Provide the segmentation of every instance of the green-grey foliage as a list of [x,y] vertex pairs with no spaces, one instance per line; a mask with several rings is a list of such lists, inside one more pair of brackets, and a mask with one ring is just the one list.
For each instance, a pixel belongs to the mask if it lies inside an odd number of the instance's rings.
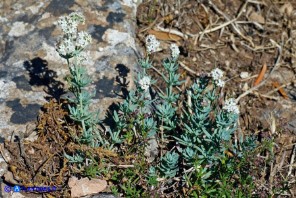
[[161,160],[160,164],[159,169],[163,176],[170,178],[171,178],[175,177],[179,169],[178,164],[179,156],[176,152],[172,151],[174,152],[167,152],[161,159]]
[[[171,57],[162,62],[165,71],[161,76],[166,86],[163,91],[156,92],[153,85],[157,82],[149,76],[147,70],[153,68],[149,55],[144,59],[138,60],[142,70],[135,78],[135,89],[130,91],[125,99],[118,105],[118,109],[111,112],[114,124],[103,132],[98,129],[99,119],[99,112],[90,112],[91,100],[95,94],[88,89],[91,83],[91,77],[87,74],[87,70],[83,65],[83,51],[91,39],[86,32],[82,34],[88,39],[80,43],[72,31],[78,31],[76,26],[68,28],[67,21],[81,22],[85,19],[81,15],[76,13],[60,21],[64,34],[62,43],[57,50],[62,58],[66,59],[70,73],[69,86],[75,98],[69,98],[70,105],[68,107],[71,119],[80,125],[81,132],[73,138],[77,144],[85,144],[92,147],[103,147],[117,153],[120,160],[133,158],[133,169],[126,169],[118,172],[115,165],[106,169],[99,170],[101,166],[106,166],[105,161],[91,156],[92,163],[97,160],[104,164],[96,162],[86,167],[86,175],[96,177],[99,173],[105,175],[110,170],[114,175],[109,178],[118,183],[118,187],[111,187],[112,191],[117,193],[121,191],[128,197],[140,197],[147,194],[140,186],[145,184],[152,188],[163,185],[167,187],[173,182],[175,178],[179,178],[180,186],[191,189],[184,194],[196,197],[219,196],[217,197],[240,195],[245,192],[237,191],[229,192],[228,189],[235,187],[228,179],[235,175],[239,176],[239,182],[249,185],[252,179],[246,175],[248,164],[245,160],[248,152],[256,147],[255,138],[240,136],[239,141],[233,141],[233,135],[236,131],[239,112],[238,107],[230,99],[224,106],[219,102],[225,99],[220,97],[221,89],[225,83],[222,79],[223,72],[217,68],[211,76],[198,77],[193,84],[184,91],[178,88],[184,82],[180,80],[178,62],[179,50],[176,44],[170,47],[173,51]],[[149,140],[155,140],[160,152],[155,154],[149,163],[145,162],[146,153],[145,151],[149,145]],[[70,155],[65,153],[65,157],[72,163],[78,163],[80,168],[87,157],[82,151]],[[149,36],[149,54],[156,50],[158,43],[153,36]],[[147,174],[143,177],[138,175],[142,172]],[[237,161],[245,163],[238,164]],[[230,152],[233,158],[229,157]]]

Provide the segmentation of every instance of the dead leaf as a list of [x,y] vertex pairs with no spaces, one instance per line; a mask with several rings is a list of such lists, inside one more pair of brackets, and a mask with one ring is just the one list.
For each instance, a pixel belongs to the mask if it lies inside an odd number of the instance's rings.
[[281,96],[282,95],[285,99],[289,99],[288,95],[286,93],[283,88],[280,88],[278,87],[280,87],[279,83],[276,81],[271,83],[274,84],[272,85],[276,88],[278,88],[280,89],[278,89],[278,90]]
[[250,20],[256,22],[263,24],[265,23],[265,21],[264,17],[260,14],[256,12],[252,12],[249,17]]
[[159,40],[165,40],[178,41],[182,39],[182,37],[178,36],[178,35],[166,32],[157,31],[153,30],[148,30],[148,33],[153,35]]
[[267,67],[266,63],[264,63],[262,68],[256,80],[257,81],[255,81],[253,86],[255,86],[259,84],[262,80],[264,76],[265,72],[266,74]]

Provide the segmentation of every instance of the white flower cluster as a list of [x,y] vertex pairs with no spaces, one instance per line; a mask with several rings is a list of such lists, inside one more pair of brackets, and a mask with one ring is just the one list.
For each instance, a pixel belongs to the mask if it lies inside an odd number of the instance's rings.
[[239,114],[239,108],[236,103],[235,100],[236,99],[231,98],[226,100],[224,105],[223,108],[224,109],[228,112],[231,113]]
[[79,23],[83,23],[85,22],[85,18],[84,17],[81,13],[77,12],[73,12],[68,16],[63,16],[59,18],[58,23],[61,27],[64,33],[67,34],[76,34],[77,30],[77,27]]
[[58,23],[62,30],[63,30],[64,34],[63,38],[57,47],[57,52],[58,50],[59,54],[65,56],[73,54],[76,50],[80,50],[85,48],[92,41],[91,36],[91,35],[83,31],[81,32],[77,32],[77,27],[79,23],[83,23],[85,22],[85,18],[82,14],[77,12],[73,12],[68,16],[63,16],[59,18]]
[[73,39],[68,38],[64,38],[58,46],[57,51],[60,52],[58,53],[63,55],[66,56],[68,54],[70,54],[74,52],[75,50],[75,46],[73,41],[71,40]]
[[217,68],[211,71],[211,75],[215,82],[217,86],[222,87],[224,87],[225,83],[226,82],[222,80],[223,74],[224,72],[221,70]]
[[174,43],[170,45],[171,53],[172,58],[176,59],[178,57],[180,53],[179,47],[175,44]]
[[90,35],[91,34],[86,33],[88,32],[83,31],[78,33],[78,37],[76,42],[76,46],[81,48],[85,48],[90,42],[91,44],[92,39]]
[[154,35],[148,35],[146,38],[146,43],[147,53],[150,54],[154,52],[156,52],[159,47],[160,43],[159,42]]
[[141,89],[142,89],[146,91],[148,90],[151,83],[151,81],[150,77],[147,76],[143,77],[140,81],[139,79],[139,83],[141,87]]

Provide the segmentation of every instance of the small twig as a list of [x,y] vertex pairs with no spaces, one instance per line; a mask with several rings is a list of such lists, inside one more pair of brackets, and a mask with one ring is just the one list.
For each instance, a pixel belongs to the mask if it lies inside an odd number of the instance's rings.
[[[38,168],[34,174],[33,178],[32,179],[34,182],[35,178],[39,172],[40,171],[41,171],[44,166],[56,155],[59,153],[57,152],[56,152],[52,154],[38,167]],[[34,169],[33,170],[34,172]]]
[[156,26],[158,30],[164,32],[172,34],[174,34],[183,38],[184,39],[188,38],[187,37],[187,35],[182,33],[183,32],[177,31],[179,30],[170,29],[166,29],[161,27],[159,23],[157,26]]
[[242,37],[242,38],[250,43],[251,43],[252,46],[255,46],[251,39],[246,37],[246,36],[242,34],[238,27],[237,27],[235,23],[232,23],[237,20],[245,9],[247,4],[248,4],[249,0],[245,1],[245,2],[241,8],[240,12],[239,13],[235,19],[231,20],[230,20],[228,16],[227,16],[214,4],[213,3],[213,2],[209,0],[208,2],[211,7],[218,13],[222,16],[229,22],[231,22],[230,24],[236,33]]
[[254,94],[256,96],[266,98],[268,99],[277,101],[281,99],[278,97],[271,96],[259,93],[255,91],[254,91],[249,94]]
[[[237,18],[235,18],[231,20],[230,21],[227,16],[226,19],[228,20],[227,22],[220,25],[216,27],[211,29],[205,30],[204,31],[199,33],[200,34],[205,34],[209,33],[222,29],[227,26],[233,23],[240,17],[244,10],[246,5],[249,2],[247,1],[246,0],[245,4],[244,4],[236,17]],[[219,14],[223,15],[222,12]],[[225,18],[225,15],[224,16]]]
[[8,164],[9,160],[5,158],[7,157],[4,155],[4,151],[5,147],[4,149],[4,144],[0,144],[0,153],[5,162]]
[[222,29],[227,26],[230,25],[232,25],[237,33],[246,40],[248,41],[254,46],[253,42],[248,38],[245,37],[235,25],[234,23],[241,15],[244,11],[246,6],[249,1],[250,0],[246,1],[240,10],[238,14],[235,18],[231,20],[211,2],[210,2],[214,9],[226,19],[227,19],[227,22],[224,23],[213,28],[209,29],[206,28],[205,30],[201,31],[196,34],[187,33],[185,34],[177,30],[171,29],[166,29],[161,27],[161,26],[159,25],[163,23],[159,23],[156,27],[159,31],[170,33],[177,35],[183,38],[186,38],[187,36],[194,37],[196,43],[196,39],[200,36],[203,37],[203,35]]
[[277,46],[278,50],[278,56],[273,68],[266,79],[262,81],[258,85],[253,87],[242,94],[236,99],[236,103],[238,103],[240,99],[247,95],[256,90],[260,87],[265,84],[267,80],[268,80],[273,73],[280,65],[279,63],[281,59],[282,53],[282,47],[276,43],[276,42],[271,39],[270,40],[273,44]]
[[296,82],[296,80],[294,80],[290,82],[282,85],[272,90],[265,94],[266,95],[270,95],[275,92],[276,92],[280,89],[290,85],[291,84],[295,82]]
[[180,65],[187,71],[195,75],[197,75],[199,74],[188,67],[182,62],[179,62]]
[[256,75],[253,75],[249,77],[241,79],[240,82],[245,82],[258,76],[258,74],[254,74]]
[[288,178],[290,176],[292,172],[293,166],[292,166],[294,162],[296,150],[296,147],[295,144],[292,152],[291,160],[290,161],[289,170],[287,176]]
[[257,22],[253,21],[235,21],[236,24],[254,24],[255,25],[262,30],[264,29],[262,25]]
[[285,150],[282,156],[281,161],[279,167],[279,169],[282,169],[284,162],[286,157],[287,151]]
[[165,94],[157,85],[153,84],[154,87],[157,88],[159,92],[163,95]]
[[125,168],[134,168],[134,165],[110,165],[108,166],[112,167]]
[[285,148],[296,145],[296,143],[291,143],[293,144],[285,145],[284,146]]
[[262,1],[250,0],[249,1],[249,3],[257,4],[261,5],[265,5],[266,7],[266,3]]
[[28,168],[29,168],[31,173],[34,174],[34,169],[32,165],[31,164],[31,160],[30,162],[25,152],[24,144],[23,140],[24,142],[24,133],[20,132],[19,139],[18,143],[19,143],[20,156],[23,158],[24,162],[27,167]]
[[133,125],[132,130],[134,133],[136,138],[139,138],[139,136],[136,130],[135,125],[134,127]]
[[187,66],[182,62],[179,62],[180,65],[187,71],[191,73],[197,77],[199,77],[203,75],[210,76],[210,74],[208,73],[199,73],[194,71]]
[[163,76],[163,74],[157,69],[153,66],[152,65],[152,69],[157,72],[160,76]]
[[255,52],[262,51],[268,49],[272,49],[276,47],[274,46],[269,46],[271,47],[267,46],[256,46],[252,47],[248,45],[242,41],[241,40],[240,44]]

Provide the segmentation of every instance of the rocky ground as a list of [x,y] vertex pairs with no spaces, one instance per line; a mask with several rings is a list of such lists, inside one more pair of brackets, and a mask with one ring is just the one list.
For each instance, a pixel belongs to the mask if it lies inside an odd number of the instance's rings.
[[[161,42],[161,51],[152,59],[158,65],[150,74],[157,79],[163,70],[160,63],[169,53],[169,45],[174,42],[181,48],[181,55],[179,59],[181,77],[186,81],[185,86],[181,87],[183,89],[201,74],[209,72],[216,67],[222,69],[227,77],[227,81],[222,94],[226,97],[236,97],[240,107],[240,133],[255,135],[260,141],[266,138],[275,140],[275,153],[276,159],[273,165],[274,167],[269,174],[265,175],[267,180],[262,179],[262,175],[257,177],[258,188],[267,188],[278,185],[273,180],[283,181],[287,179],[294,186],[290,192],[292,197],[296,196],[296,187],[291,170],[295,174],[294,163],[296,135],[296,67],[295,50],[296,28],[296,1],[246,1],[238,0],[228,1],[218,0],[204,1],[186,0],[182,1],[170,0],[153,1],[145,0],[138,8],[138,38],[140,43],[144,43],[145,35],[154,34]],[[254,85],[262,69],[265,63],[267,68],[258,86]],[[157,86],[161,88],[165,82],[159,80]],[[264,189],[262,197],[266,196]]]
[[[63,113],[55,103],[48,103],[51,98],[57,99],[65,97],[67,70],[66,63],[60,58],[55,48],[61,32],[55,23],[60,16],[68,14],[73,11],[82,11],[86,17],[86,24],[80,27],[92,34],[93,41],[88,49],[89,57],[87,68],[92,77],[96,92],[93,108],[102,110],[101,118],[112,103],[120,100],[120,96],[128,89],[132,87],[132,75],[138,71],[137,60],[141,56],[145,37],[149,34],[155,35],[161,42],[162,50],[153,59],[157,69],[149,73],[157,79],[162,71],[160,61],[169,54],[168,45],[175,42],[181,49],[180,64],[181,77],[189,84],[202,73],[209,73],[215,66],[225,71],[228,80],[222,94],[237,98],[240,106],[240,133],[257,135],[258,140],[266,138],[275,140],[274,151],[275,159],[269,167],[267,175],[257,175],[256,183],[262,191],[263,197],[266,189],[275,186],[285,178],[295,186],[295,163],[292,159],[295,154],[296,130],[296,95],[295,76],[296,66],[295,55],[296,23],[296,3],[289,1],[272,2],[268,1],[244,1],[240,0],[226,1],[215,0],[209,1],[185,0],[181,1],[173,0],[146,0],[141,3],[130,0],[62,0],[43,0],[39,1],[27,0],[5,0],[0,2],[0,50],[2,54],[0,62],[0,118],[1,152],[4,157],[1,161],[1,176],[7,169],[6,161],[12,157],[5,153],[3,147],[4,139],[15,142],[17,136],[29,140],[36,139],[37,116],[40,115],[41,109],[48,109],[43,118],[49,117],[51,111]],[[265,63],[267,68],[259,85],[253,86]],[[4,197],[25,197],[19,193],[5,193]],[[10,150],[18,150],[18,143],[11,143]],[[296,186],[288,192],[290,197],[296,194]],[[44,155],[40,152],[36,156],[45,161]],[[164,83],[160,80],[157,85],[161,89]],[[51,129],[58,129],[58,125],[53,125]],[[45,103],[51,104],[44,108]],[[185,89],[186,85],[179,88]]]
[[[122,94],[121,89],[126,89],[133,86],[131,77],[137,70],[137,60],[140,54],[135,41],[136,13],[136,1],[126,0],[87,0],[68,0],[64,1],[54,0],[31,1],[25,0],[5,0],[0,2],[0,21],[1,25],[0,32],[0,50],[2,55],[0,59],[0,123],[1,145],[5,139],[13,142],[17,137],[33,140],[36,136],[37,117],[41,111],[41,107],[52,99],[64,98],[66,87],[65,79],[68,74],[68,69],[65,61],[60,57],[55,48],[62,31],[57,27],[56,22],[60,16],[66,15],[74,11],[81,11],[86,16],[86,24],[78,28],[90,33],[93,39],[88,51],[89,59],[87,63],[87,70],[91,74],[96,95],[93,102],[93,108],[102,110],[100,116],[103,117],[106,110],[112,103],[118,101]],[[1,157],[1,176],[5,172],[7,167],[5,160]],[[126,79],[125,85],[119,83]],[[17,192],[11,197],[16,197]],[[9,193],[4,195],[7,197]]]

